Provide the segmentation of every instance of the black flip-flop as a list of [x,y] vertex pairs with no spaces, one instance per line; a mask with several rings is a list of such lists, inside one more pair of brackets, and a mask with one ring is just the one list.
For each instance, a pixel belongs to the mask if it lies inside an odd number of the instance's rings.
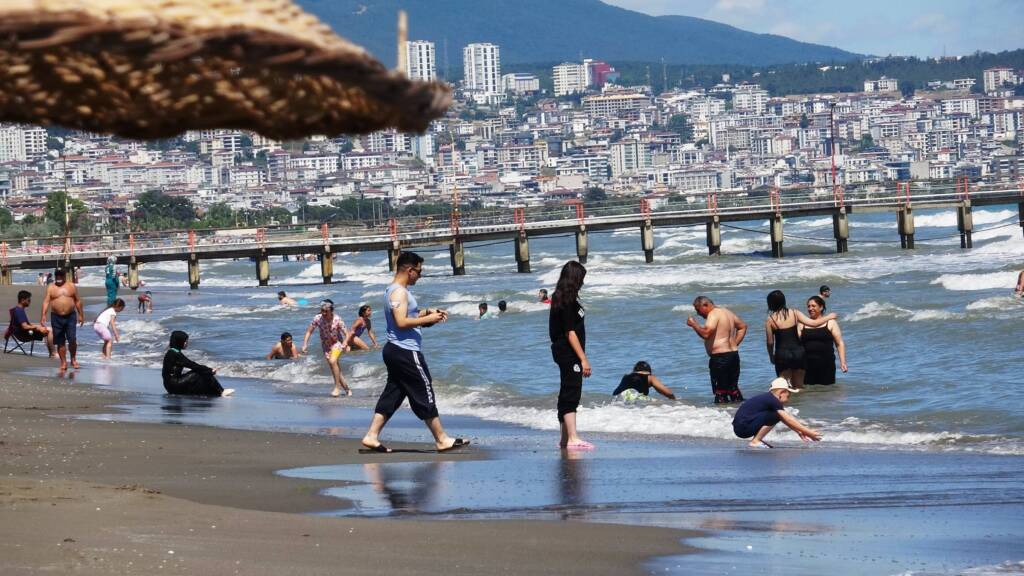
[[460,449],[465,447],[469,445],[471,441],[460,438],[456,438],[452,445],[447,448],[438,449],[437,452],[442,453],[448,452]]
[[762,444],[768,448],[773,449],[774,449],[774,446],[766,441],[762,440],[761,439],[761,444]]
[[378,444],[377,446],[371,448],[369,447],[360,448],[359,453],[363,454],[380,453],[390,453],[393,451],[391,449],[382,444]]

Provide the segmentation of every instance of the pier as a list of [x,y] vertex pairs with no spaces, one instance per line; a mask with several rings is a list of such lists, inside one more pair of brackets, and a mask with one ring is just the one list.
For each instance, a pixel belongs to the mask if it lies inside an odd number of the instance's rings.
[[187,281],[192,290],[201,287],[201,260],[242,258],[253,260],[256,283],[266,287],[270,282],[273,258],[315,254],[321,264],[322,282],[333,283],[333,256],[339,252],[386,252],[391,269],[400,251],[428,247],[448,247],[453,275],[462,275],[473,267],[466,259],[466,246],[476,242],[503,241],[513,243],[517,272],[531,273],[529,239],[547,236],[574,236],[577,259],[585,264],[590,246],[590,232],[629,229],[637,230],[646,263],[655,262],[654,229],[705,226],[709,256],[721,255],[723,229],[738,223],[767,222],[767,247],[775,258],[784,258],[785,220],[803,217],[832,217],[836,253],[847,253],[850,239],[849,217],[854,214],[884,212],[895,213],[894,242],[898,235],[901,248],[912,250],[915,246],[914,212],[921,209],[948,209],[956,212],[961,249],[973,247],[973,208],[1000,205],[1016,205],[1024,233],[1024,182],[973,185],[961,178],[954,187],[905,182],[885,190],[838,191],[824,194],[813,190],[742,194],[696,193],[670,200],[635,199],[606,203],[590,208],[581,202],[535,208],[514,208],[483,216],[459,218],[457,211],[444,226],[426,225],[416,219],[389,220],[386,225],[337,227],[286,226],[273,229],[219,230],[118,234],[71,238],[68,244],[60,237],[3,242],[0,282],[10,284],[13,270],[105,265],[107,256],[116,256],[119,265],[128,265],[130,287],[139,286],[139,264],[166,261],[187,261]]

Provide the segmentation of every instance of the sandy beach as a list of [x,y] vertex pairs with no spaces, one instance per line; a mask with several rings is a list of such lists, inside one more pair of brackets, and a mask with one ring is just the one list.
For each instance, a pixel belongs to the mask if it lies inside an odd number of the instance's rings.
[[[681,530],[575,522],[511,521],[458,521],[444,522],[356,519],[303,514],[339,507],[339,499],[319,495],[324,483],[274,475],[280,469],[331,464],[438,459],[431,454],[360,455],[357,440],[299,434],[241,431],[195,426],[126,423],[73,419],[73,415],[112,412],[107,406],[131,402],[130,395],[58,379],[24,377],[11,372],[51,364],[47,359],[5,354],[0,363],[0,456],[5,464],[0,486],[4,520],[0,525],[0,572],[11,575],[48,573],[117,574],[187,573],[200,574],[545,574],[554,573],[586,575],[644,573],[643,562],[653,557],[686,552],[680,540],[690,534]],[[467,459],[487,457],[478,450],[445,457]]]

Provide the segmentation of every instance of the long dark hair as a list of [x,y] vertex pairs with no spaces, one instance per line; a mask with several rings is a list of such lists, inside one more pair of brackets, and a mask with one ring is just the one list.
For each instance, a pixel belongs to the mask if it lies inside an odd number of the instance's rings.
[[365,327],[366,326],[367,330],[371,329],[371,319],[368,317],[364,317],[365,312],[371,308],[371,306],[367,304],[359,306],[357,316],[363,318]]
[[767,295],[767,304],[770,314],[780,313],[781,318],[788,318],[788,309],[785,296],[783,292],[779,290],[774,290]]
[[552,308],[562,308],[574,304],[578,301],[579,291],[583,283],[586,272],[585,266],[576,261],[568,261],[563,267],[554,292],[551,297],[551,304]]
[[171,333],[169,341],[169,347],[180,350],[188,340],[189,338],[188,334],[183,331],[176,330]]

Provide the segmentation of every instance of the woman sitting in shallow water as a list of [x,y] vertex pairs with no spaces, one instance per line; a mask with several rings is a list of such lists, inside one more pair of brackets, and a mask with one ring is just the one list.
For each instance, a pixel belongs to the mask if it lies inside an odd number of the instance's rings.
[[[182,353],[188,346],[188,334],[182,331],[172,331],[170,338],[169,348],[164,358],[162,371],[163,385],[168,393],[174,395],[186,395],[211,397],[218,396],[228,396],[234,393],[234,389],[224,389],[217,380],[215,376],[216,370],[212,368],[199,364],[189,359]],[[184,373],[185,368],[190,370]]]
[[671,389],[663,384],[653,373],[651,366],[645,361],[640,361],[635,364],[632,372],[623,376],[618,387],[613,391],[613,396],[621,396],[628,401],[634,401],[641,395],[645,397],[649,396],[651,387],[667,399],[676,400],[675,396]]

